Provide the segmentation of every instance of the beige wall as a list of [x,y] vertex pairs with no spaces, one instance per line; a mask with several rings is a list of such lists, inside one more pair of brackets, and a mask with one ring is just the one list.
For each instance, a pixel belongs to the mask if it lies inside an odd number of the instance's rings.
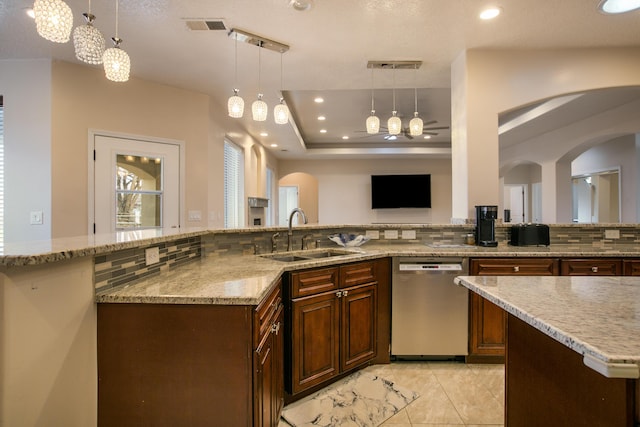
[[[498,115],[502,112],[540,100],[564,94],[600,88],[640,85],[640,48],[603,48],[598,49],[511,50],[492,50],[472,49],[461,54],[452,65],[452,134],[453,216],[457,218],[472,218],[475,204],[499,204]],[[543,165],[543,221],[555,223],[556,199],[570,197],[570,187],[556,188],[557,164]],[[545,184],[545,180],[553,180],[553,186]]]
[[[185,209],[208,212],[208,197],[206,184],[208,180],[209,100],[207,95],[179,89],[134,78],[125,83],[115,83],[107,80],[100,69],[63,62],[54,62],[52,69],[52,229],[52,237],[62,237],[86,234],[88,227],[87,195],[89,190],[87,181],[88,167],[88,130],[92,129],[127,134],[173,139],[185,141],[186,165],[185,179],[186,183]],[[183,225],[195,226],[206,225],[206,218],[203,214],[203,221]],[[204,183],[201,185],[189,185],[192,183]]]

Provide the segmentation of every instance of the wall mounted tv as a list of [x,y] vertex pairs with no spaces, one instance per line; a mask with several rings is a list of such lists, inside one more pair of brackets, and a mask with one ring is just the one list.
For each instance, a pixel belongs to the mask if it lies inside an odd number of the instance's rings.
[[407,208],[431,208],[431,197],[430,174],[409,174],[405,175],[371,175],[371,187],[372,209]]

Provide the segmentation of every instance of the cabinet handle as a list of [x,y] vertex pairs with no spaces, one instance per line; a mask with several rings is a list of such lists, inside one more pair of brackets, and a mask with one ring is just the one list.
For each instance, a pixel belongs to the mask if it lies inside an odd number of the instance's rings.
[[337,290],[336,295],[339,299],[342,295],[343,294],[342,291],[338,291]]
[[343,296],[347,296],[348,295],[348,291],[344,290],[346,291],[343,291]]
[[280,326],[280,322],[279,322],[272,324],[271,331],[271,332],[276,334],[276,336],[279,332]]
[[514,272],[519,272],[520,270],[519,266],[514,266],[513,269]]
[[597,273],[598,272],[598,268],[597,266],[593,266],[592,265],[591,270],[593,273]]

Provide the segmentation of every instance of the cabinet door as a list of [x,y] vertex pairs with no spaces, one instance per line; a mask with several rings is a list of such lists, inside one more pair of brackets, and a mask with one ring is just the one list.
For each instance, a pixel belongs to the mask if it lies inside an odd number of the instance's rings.
[[474,356],[493,356],[503,359],[505,350],[506,338],[506,313],[501,308],[489,301],[474,293],[470,293],[471,297],[470,307],[471,313],[470,354],[471,362]]
[[622,274],[622,260],[618,259],[604,259],[600,258],[596,259],[587,259],[563,259],[561,265],[561,275],[576,276],[616,276]]
[[335,292],[328,292],[318,295],[296,299],[292,301],[292,389],[293,394],[318,384],[338,374],[339,370],[339,355],[340,311],[339,300]]
[[377,304],[376,283],[353,287],[342,290],[341,301],[341,370],[345,371],[372,359],[376,356],[376,343],[377,320],[376,311]]
[[280,415],[284,405],[284,330],[283,326],[284,322],[284,307],[281,305],[276,317],[276,323],[277,327],[274,333],[273,340],[273,352],[274,356],[273,369],[273,383],[274,387],[272,403],[273,405],[272,417],[270,426],[275,426],[279,425]]
[[269,333],[263,339],[256,351],[255,358],[256,367],[255,374],[254,401],[254,426],[264,427],[268,427],[272,425],[271,421],[275,416],[275,405],[272,403],[275,398],[274,391],[275,387],[274,368],[275,360],[274,335]]
[[[504,362],[506,339],[506,313],[499,307],[474,293],[470,293],[469,316],[470,322],[469,335],[469,354],[467,358],[467,362]],[[557,275],[559,271],[559,260],[554,258],[488,258],[484,259],[471,259],[470,264],[470,275],[529,275],[540,276]]]

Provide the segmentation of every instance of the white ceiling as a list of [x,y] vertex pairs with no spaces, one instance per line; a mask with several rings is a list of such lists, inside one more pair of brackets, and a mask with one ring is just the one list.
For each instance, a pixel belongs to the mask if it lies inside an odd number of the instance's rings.
[[[352,155],[362,157],[382,154],[386,156],[425,153],[433,157],[447,157],[450,151],[450,64],[466,48],[566,48],[640,45],[640,11],[616,16],[607,16],[597,11],[598,0],[493,0],[316,0],[311,11],[299,12],[289,7],[287,0],[120,0],[119,36],[124,40],[122,46],[131,56],[133,76],[213,95],[223,110],[234,86],[234,41],[226,35],[229,29],[237,28],[289,45],[291,49],[282,55],[284,96],[293,113],[294,121],[286,125],[274,125],[271,111],[267,122],[253,122],[246,111],[258,93],[258,47],[238,42],[238,69],[237,86],[245,100],[245,118],[240,119],[243,129],[280,158],[328,158]],[[49,42],[37,36],[34,22],[23,12],[34,3],[29,0],[0,0],[0,59],[36,58],[47,57],[76,62],[71,42],[62,45]],[[396,88],[396,106],[406,127],[414,109],[414,87],[418,88],[418,110],[422,119],[439,128],[430,140],[401,138],[392,143],[381,137],[365,137],[364,122],[370,111],[372,86],[374,90],[375,107],[383,125],[392,112],[392,88]],[[280,95],[280,53],[261,49],[260,87],[271,109],[277,103]],[[108,39],[115,33],[115,0],[92,0],[92,11],[97,17],[95,24]],[[366,63],[372,60],[392,61],[405,60],[423,61],[419,70],[374,70],[373,75]],[[227,30],[211,31],[191,31],[186,27],[185,18],[222,19]],[[549,125],[539,117],[520,132],[510,131],[511,143]],[[504,13],[493,21],[482,21],[476,16],[489,2],[501,6]],[[83,23],[81,13],[88,10],[88,0],[66,0],[73,10],[76,25]],[[585,111],[598,104],[586,96],[577,98]],[[325,97],[323,105],[312,102],[315,96]],[[562,106],[566,114],[571,114],[570,103]],[[317,122],[318,115],[326,115],[326,122]],[[629,94],[621,93],[627,101]]]

